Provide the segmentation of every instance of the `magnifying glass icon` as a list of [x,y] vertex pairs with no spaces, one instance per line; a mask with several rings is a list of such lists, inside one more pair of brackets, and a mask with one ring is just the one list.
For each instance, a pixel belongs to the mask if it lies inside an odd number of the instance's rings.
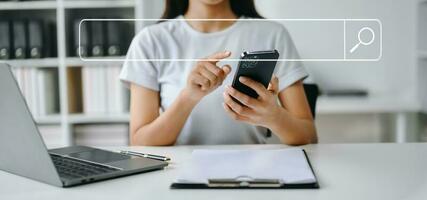
[[[358,39],[359,43],[354,46],[350,51],[350,53],[352,53],[359,48],[360,45],[368,46],[372,44],[375,40],[375,33],[372,28],[368,27],[365,27],[361,29],[360,30],[358,34]],[[362,40],[361,36],[363,32],[370,32],[372,36],[371,40],[367,42],[367,41]]]

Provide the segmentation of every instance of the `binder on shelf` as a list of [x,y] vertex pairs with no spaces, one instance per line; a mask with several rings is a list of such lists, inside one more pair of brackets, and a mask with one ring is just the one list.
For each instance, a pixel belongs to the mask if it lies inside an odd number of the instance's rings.
[[128,111],[129,97],[128,90],[123,87],[119,79],[119,77],[121,70],[121,66],[116,64],[111,64],[106,67],[107,71],[107,85],[106,85],[108,89],[107,94],[107,105],[108,113],[115,114],[120,114],[127,113]]
[[11,57],[11,51],[12,47],[11,43],[12,39],[11,30],[11,25],[9,21],[0,21],[0,59],[10,59]]
[[71,68],[67,68],[67,75],[68,101],[69,103],[68,108],[70,113],[82,113],[83,111],[82,87],[82,68],[80,67],[69,67]]
[[32,58],[39,58],[43,57],[44,47],[44,36],[43,25],[42,21],[38,20],[30,20],[28,23],[28,39],[29,57]]
[[105,37],[104,32],[105,34],[104,27],[104,22],[100,21],[92,21],[86,23],[90,23],[90,28],[91,38],[90,36],[91,44],[91,56],[98,57],[103,56],[105,55],[104,51],[105,45]]
[[38,89],[37,93],[38,97],[38,108],[40,116],[45,116],[54,114],[58,114],[60,109],[59,100],[58,73],[57,69],[53,68],[47,68],[43,69],[39,69],[37,75]]
[[13,52],[14,58],[18,59],[22,59],[27,57],[27,51],[26,53],[27,47],[27,43],[28,45],[27,38],[27,29],[25,21],[19,20],[20,21],[16,20],[17,21],[13,21],[12,28],[13,26]]
[[83,95],[83,110],[85,114],[107,114],[107,88],[106,71],[103,65],[99,66],[100,65],[87,65],[82,68]]
[[84,66],[83,68],[82,66],[82,85],[83,107],[83,111],[85,114],[89,114],[93,112],[92,109],[94,108],[90,105],[92,104],[91,101],[93,99],[92,95],[92,91],[93,85],[92,87],[93,82],[91,76],[91,71],[89,67]]
[[122,34],[121,35],[123,28],[122,30],[121,23],[123,22],[115,21],[107,21],[106,24],[107,49],[106,51],[109,57],[110,56],[117,56],[122,54],[122,49],[121,40],[123,39]]
[[53,22],[50,21],[45,23],[45,46],[45,57],[57,57],[57,31],[56,24]]
[[[74,20],[74,48],[75,56],[79,57],[79,56],[83,57],[87,57],[89,55],[89,51],[90,41],[89,43],[90,37],[90,31],[89,26],[90,22],[86,21],[81,23],[81,26],[80,24],[81,20],[77,19],[78,20]],[[79,42],[79,33],[80,35],[80,45]],[[80,32],[79,31],[79,24],[80,26]]]
[[99,66],[101,67],[95,67],[97,76],[96,81],[97,79],[95,91],[97,96],[96,95],[97,112],[100,113],[108,113],[107,102],[107,90],[108,90],[106,86],[107,86],[107,73],[106,66],[104,65]]
[[188,166],[183,169],[176,180],[171,186],[172,189],[249,189],[253,188],[266,189],[296,189],[300,188],[309,189],[318,189],[319,185],[311,164],[305,150],[298,148],[290,148],[288,149],[264,150],[195,150],[192,154],[192,159]]
[[40,114],[39,103],[37,97],[40,96],[40,95],[37,90],[38,86],[37,81],[37,74],[39,70],[36,68],[27,68],[27,69],[29,72],[29,79],[28,83],[29,89],[30,102],[31,106],[30,108],[32,111],[34,116],[39,116]]

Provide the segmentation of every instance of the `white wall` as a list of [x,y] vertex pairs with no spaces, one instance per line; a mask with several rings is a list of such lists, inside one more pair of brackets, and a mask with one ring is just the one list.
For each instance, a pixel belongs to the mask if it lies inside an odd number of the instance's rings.
[[[268,18],[320,18],[377,18],[381,20],[383,24],[383,50],[383,59],[379,62],[321,62],[305,63],[314,77],[323,88],[332,88],[346,86],[359,86],[363,88],[367,88],[375,95],[384,95],[392,97],[402,97],[410,100],[415,98],[417,94],[416,87],[416,56],[415,52],[416,48],[416,20],[415,5],[412,0],[322,0],[257,0],[257,5],[260,12]],[[289,30],[293,36],[297,46],[301,46],[304,42],[305,35],[310,34],[301,30]],[[327,35],[330,30],[327,26],[322,29],[316,30],[321,34]],[[308,47],[299,47],[299,50],[303,57]],[[311,45],[318,45],[314,43]]]

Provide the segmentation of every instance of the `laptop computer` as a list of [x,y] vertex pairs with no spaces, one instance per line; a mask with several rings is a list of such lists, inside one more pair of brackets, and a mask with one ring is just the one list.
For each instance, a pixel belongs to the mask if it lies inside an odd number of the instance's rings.
[[41,136],[18,86],[10,67],[6,64],[0,64],[0,169],[7,172],[25,177],[56,186],[63,187],[67,187],[89,183],[128,175],[162,169],[169,164],[166,162],[146,158],[136,157],[84,146],[74,146],[50,150],[48,151]]

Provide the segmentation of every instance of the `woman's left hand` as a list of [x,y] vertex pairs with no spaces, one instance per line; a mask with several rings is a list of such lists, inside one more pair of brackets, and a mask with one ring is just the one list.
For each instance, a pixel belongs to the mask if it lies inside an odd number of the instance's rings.
[[[243,93],[242,93],[230,86],[227,87],[224,93],[224,101],[223,106],[226,111],[232,118],[236,120],[241,121],[255,125],[270,128],[273,126],[280,117],[280,114],[284,109],[279,105],[277,100],[278,90],[278,77],[273,77],[267,89],[260,83],[250,79],[246,77],[240,77],[239,80],[241,83],[253,89],[260,96],[256,99],[251,97]],[[234,101],[231,97],[233,97],[243,104],[242,105]]]

